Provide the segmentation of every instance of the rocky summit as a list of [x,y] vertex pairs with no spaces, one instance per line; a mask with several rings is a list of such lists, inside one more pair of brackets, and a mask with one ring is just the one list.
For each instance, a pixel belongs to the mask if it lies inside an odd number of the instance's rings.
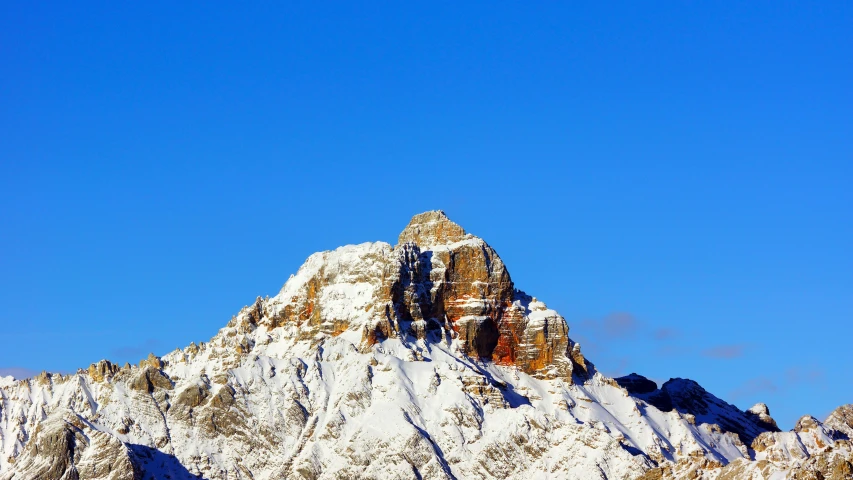
[[244,308],[210,340],[121,367],[104,359],[70,376],[46,373],[27,379],[0,378],[0,480],[273,479],[801,479],[853,479],[853,405],[841,406],[823,422],[806,415],[791,432],[781,432],[763,403],[743,412],[687,379],[672,379],[660,385],[638,374],[613,379],[600,374],[571,338],[565,319],[541,301],[517,288],[497,252],[482,239],[469,234],[439,210],[416,215],[403,230],[395,246],[382,242],[347,246],[311,255],[274,298],[259,298]]

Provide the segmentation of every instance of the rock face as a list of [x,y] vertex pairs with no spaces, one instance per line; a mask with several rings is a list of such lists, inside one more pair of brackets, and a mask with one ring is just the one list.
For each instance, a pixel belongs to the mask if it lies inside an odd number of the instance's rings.
[[838,432],[842,435],[846,435],[848,439],[853,440],[853,404],[848,404],[840,407],[835,410],[829,415],[824,423],[828,427]]
[[466,233],[463,228],[450,220],[443,211],[429,211],[414,216],[398,237],[398,246],[407,243],[412,243],[426,247],[436,245],[444,245],[451,244],[462,241],[466,238]]
[[132,458],[131,450],[117,438],[109,434],[90,428],[82,418],[69,416],[65,418],[59,415],[52,415],[40,423],[35,429],[31,438],[16,461],[14,469],[0,476],[4,479],[66,479],[89,480],[134,480],[142,478],[142,472]]
[[841,407],[824,423],[805,417],[793,432],[778,432],[766,406],[758,405],[744,413],[688,380],[673,379],[660,386],[637,374],[612,380],[599,374],[571,339],[566,321],[540,301],[516,288],[500,256],[483,240],[467,233],[439,210],[416,215],[400,234],[397,246],[382,242],[348,246],[312,255],[274,298],[259,299],[239,312],[213,339],[120,368],[104,359],[71,376],[43,374],[29,380],[0,379],[0,479],[277,479],[388,478],[392,479],[617,478],[754,478],[805,472],[832,478],[849,473],[852,406]]
[[626,389],[631,394],[646,394],[654,392],[658,390],[657,384],[643,376],[634,373],[614,379],[618,385]]
[[[714,478],[721,480],[732,480],[762,478],[845,480],[853,479],[853,443],[845,432],[853,426],[847,414],[853,409],[853,405],[845,405],[835,410],[823,423],[811,416],[803,416],[791,432],[765,431],[755,437],[750,446],[750,456],[732,460],[726,465],[712,465],[705,457],[685,457],[650,470],[640,478],[649,479]],[[746,412],[757,416],[770,415],[766,405],[758,404]]]
[[751,416],[753,421],[762,427],[770,431],[779,431],[778,427],[775,420],[770,415],[769,409],[767,405],[763,403],[758,403],[746,411],[747,415]]
[[[570,341],[565,320],[542,303],[516,289],[505,266],[497,253],[483,240],[467,233],[439,210],[416,215],[401,233],[396,247],[380,243],[348,247],[312,256],[288,284],[281,295],[266,307],[272,309],[270,326],[296,322],[304,339],[321,333],[335,335],[359,326],[363,335],[362,347],[369,347],[388,338],[439,341],[443,338],[458,341],[464,354],[470,357],[516,367],[527,373],[543,377],[562,377],[571,383],[573,371],[588,377],[592,372],[576,345]],[[350,309],[352,300],[362,302],[355,311]],[[258,309],[255,316],[261,318],[265,314]]]
[[747,445],[757,436],[766,431],[779,431],[764,405],[767,421],[752,412],[742,412],[734,406],[712,395],[694,381],[686,379],[674,378],[664,383],[660,388],[647,393],[639,393],[635,395],[662,411],[676,411],[690,416],[696,422],[710,424],[715,424],[725,431],[735,433],[743,443]]

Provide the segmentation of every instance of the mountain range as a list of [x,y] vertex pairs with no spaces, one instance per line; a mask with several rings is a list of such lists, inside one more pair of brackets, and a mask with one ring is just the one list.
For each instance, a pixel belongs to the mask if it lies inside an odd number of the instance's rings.
[[823,421],[804,415],[791,431],[780,431],[764,403],[743,411],[708,392],[693,380],[674,378],[660,385],[638,374],[612,379],[600,373],[569,334],[567,321],[539,299],[518,289],[498,253],[482,239],[468,233],[439,210],[413,216],[394,246],[384,242],[351,245],[311,255],[275,297],[259,298],[241,310],[211,340],[121,366],[104,359],[69,375],[44,373],[31,378],[0,377],[0,480],[291,479],[853,479],[853,405],[840,406]]

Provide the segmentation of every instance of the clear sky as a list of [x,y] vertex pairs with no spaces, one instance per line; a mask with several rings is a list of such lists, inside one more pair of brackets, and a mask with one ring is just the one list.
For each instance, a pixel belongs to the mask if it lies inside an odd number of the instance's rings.
[[743,409],[764,400],[784,429],[806,412],[820,417],[853,398],[853,13],[852,2],[610,2],[606,7],[575,2],[360,2],[270,2],[287,6],[165,2],[8,2],[0,10],[0,369],[72,371],[105,357],[121,363],[209,338],[255,296],[274,295],[310,253],[350,243],[380,240],[392,242],[414,213],[438,208],[498,249],[518,286],[562,312],[589,357],[607,374],[641,373],[656,380],[687,376]]

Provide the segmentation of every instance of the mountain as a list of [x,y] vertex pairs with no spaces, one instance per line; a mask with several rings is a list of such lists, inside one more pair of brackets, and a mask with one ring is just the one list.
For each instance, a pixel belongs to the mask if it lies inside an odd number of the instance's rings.
[[467,233],[439,210],[416,215],[401,233],[396,246],[381,242],[347,246],[312,255],[274,298],[260,298],[240,311],[210,341],[120,367],[104,359],[72,375],[43,373],[31,379],[0,378],[0,479],[127,480],[164,478],[179,479],[538,479],[801,478],[839,479],[853,476],[853,405],[841,406],[823,422],[806,415],[791,432],[780,432],[763,403],[745,412],[711,394],[691,380],[672,379],[660,386],[637,374],[613,379],[600,374],[569,335],[567,322],[541,301],[517,289],[500,257],[485,241]]

